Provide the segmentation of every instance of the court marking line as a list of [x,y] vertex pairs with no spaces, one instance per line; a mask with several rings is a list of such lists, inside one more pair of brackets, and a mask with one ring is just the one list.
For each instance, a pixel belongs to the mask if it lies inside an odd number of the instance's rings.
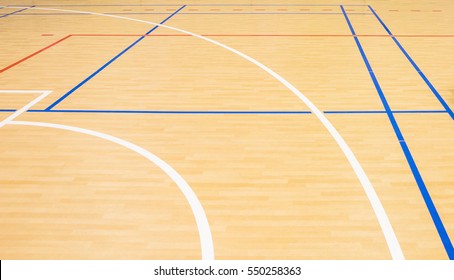
[[[185,30],[162,24],[131,18],[113,15],[108,15],[92,12],[93,15],[112,17],[132,21],[141,22],[147,24],[161,26],[179,32],[190,35],[218,46],[238,55],[248,61],[254,64],[269,74],[286,87],[308,106],[328,131],[341,149],[360,182],[373,209],[383,233],[391,255],[393,259],[404,259],[401,248],[384,208],[373,186],[355,155],[343,138],[323,113],[303,94],[294,86],[274,71],[255,59],[233,48],[214,40]],[[79,12],[77,11],[56,9],[40,8],[33,9],[48,10],[52,10],[68,12]]]
[[[385,109],[389,120],[392,126],[412,173],[425,202],[427,208],[432,218],[434,224],[447,253],[448,257],[452,260],[454,257],[454,250],[448,234],[434,204],[415,161],[399,127],[384,93],[383,92],[376,76],[368,60],[364,50],[358,38],[354,37],[355,42],[365,65],[373,82],[378,94]],[[343,12],[345,19],[352,34],[356,33],[342,4],[340,7]]]
[[[454,34],[406,34],[398,35],[376,34],[354,34],[356,35],[348,34],[200,34],[201,36],[222,37],[407,37],[426,38],[450,37],[454,37]],[[124,37],[130,36],[135,37],[144,36],[143,34],[123,33],[125,34],[117,33],[75,33],[70,36],[79,37],[93,37],[126,36]],[[185,34],[150,34],[145,37],[191,37],[191,35]],[[40,35],[44,37],[44,34]]]
[[249,115],[258,114],[256,115],[275,114],[311,114],[311,111],[230,111],[211,111],[189,110],[186,111],[182,110],[120,110],[90,110],[64,109],[62,110],[56,109],[48,111],[46,110],[30,110],[30,112],[36,112],[67,113],[90,113],[125,114],[179,114],[183,115],[188,114],[199,114],[197,115],[206,114],[210,114],[217,115],[215,114],[235,115],[242,114]]
[[[454,34],[446,34],[434,35],[430,34],[424,35],[386,35],[358,34],[354,35],[350,34],[201,34],[201,36],[216,37],[350,37],[354,36],[359,37],[454,37]],[[185,34],[150,34],[146,35],[142,34],[70,34],[65,37],[33,53],[28,56],[21,59],[2,69],[0,69],[0,73],[4,72],[31,58],[44,51],[60,43],[71,37],[91,37],[89,36],[98,37],[121,36],[141,37],[139,36],[152,37],[192,37],[191,35]],[[42,36],[52,36],[49,34],[42,34]]]
[[2,69],[0,69],[0,74],[13,67],[29,59],[46,50],[64,41],[72,36],[73,35],[67,35],[67,36],[62,38],[55,42],[33,53],[11,64],[7,66]]
[[214,260],[214,251],[211,232],[206,214],[202,206],[195,193],[182,176],[173,168],[170,165],[154,154],[139,146],[123,139],[104,133],[96,131],[73,126],[64,125],[40,122],[20,121],[10,121],[8,125],[16,125],[42,127],[65,130],[92,136],[106,140],[124,147],[140,155],[150,161],[164,171],[171,180],[176,183],[178,187],[183,194],[190,206],[197,225],[201,246],[202,260]]
[[[65,94],[46,108],[46,110],[50,110],[56,106],[68,97],[74,92],[85,84],[111,64],[141,41],[145,38],[145,35],[149,35],[151,33],[159,27],[159,25],[155,25],[152,29],[147,32],[142,36],[131,44],[126,48],[118,54],[116,55],[106,63],[99,68],[89,76],[70,90]],[[161,21],[160,25],[164,23],[170,19],[180,11],[186,7],[186,5],[183,5],[173,13],[162,21]]]
[[[444,99],[425,75],[418,66],[408,53],[400,43],[395,37],[392,37],[393,40],[398,47],[423,80],[441,104],[449,114],[452,119],[453,121],[454,119],[454,113]],[[368,7],[389,35],[392,35],[392,32],[390,30],[378,15],[374,9],[369,5],[368,6]],[[454,258],[454,252],[452,252],[452,258]]]
[[[35,6],[30,6],[32,7],[22,7],[23,9],[13,12],[6,14],[1,15],[0,18],[4,18],[9,16],[14,15],[18,13],[22,12]],[[10,8],[8,7],[2,6],[4,7],[2,8]]]
[[[354,111],[324,111],[325,114],[386,114],[386,111],[378,110],[360,110]],[[429,114],[448,113],[444,110],[393,110],[392,113],[397,114]]]
[[[348,34],[200,34],[201,36],[222,37],[423,37],[421,38],[430,37],[454,37],[454,34],[417,34],[413,35],[411,34],[395,35],[373,34],[354,34],[356,35]],[[136,37],[143,36],[143,34],[133,34],[97,33],[92,34],[88,33],[75,33],[70,36],[79,37],[88,37],[92,36],[94,37],[125,36],[129,36]],[[145,37],[191,37],[191,35],[185,34],[150,34]]]
[[[312,111],[244,111],[236,110],[238,111],[227,110],[221,111],[181,110],[113,110],[79,109],[57,109],[48,111],[42,110],[31,109],[26,112],[33,113],[78,113],[123,114],[156,114],[195,115],[241,115],[239,114],[248,115],[303,115],[312,114]],[[369,114],[386,114],[386,111],[382,110],[357,110],[333,111],[328,110],[322,112],[325,114],[329,114],[333,115],[340,114],[348,115]],[[443,110],[393,110],[393,114],[447,114],[447,112]],[[1,108],[0,112],[13,112],[17,109],[11,109]]]
[[34,99],[30,102],[21,108],[17,110],[12,114],[2,121],[0,123],[0,128],[1,128],[12,121],[16,118],[23,113],[27,111],[33,106],[43,99],[49,95],[52,91],[49,90],[45,91],[39,91],[33,90],[29,91],[25,90],[1,90],[0,93],[11,93],[15,94],[34,93],[41,93],[38,97]]
[[[101,6],[104,7],[108,6],[117,7],[123,7],[146,6],[181,6],[177,4],[42,4],[40,5],[34,5],[37,7],[79,7],[83,6],[90,7],[97,7]],[[302,6],[315,7],[334,6],[338,7],[340,4],[233,4],[229,3],[209,4],[199,4],[196,3],[192,4],[187,4],[187,6],[200,6],[209,7],[224,6],[228,7],[233,6],[281,6],[295,6],[297,7]],[[350,4],[345,6],[368,6],[365,4]],[[13,6],[25,6],[23,5],[17,4]]]
[[130,142],[120,138],[100,132],[72,126],[38,122],[14,121],[15,118],[27,111],[33,106],[51,93],[53,91],[47,90],[0,90],[0,93],[27,94],[34,93],[41,93],[39,96],[0,122],[0,128],[8,124],[36,126],[60,129],[72,131],[97,137],[115,143],[135,152],[149,160],[163,170],[177,185],[185,197],[189,204],[196,222],[199,233],[199,237],[201,245],[202,259],[207,260],[214,260],[214,250],[211,232],[207,217],[203,208],[195,193],[189,185],[179,173],[168,164],[157,156],[143,148]]
[[[255,15],[296,15],[300,14],[309,15],[340,15],[343,13],[333,12],[306,12],[308,13],[300,12],[215,12],[217,13],[209,12],[183,12],[178,15]],[[114,12],[110,13],[102,13],[108,15],[151,15],[172,14],[168,12]],[[65,13],[31,13],[27,14],[19,14],[16,16],[55,16],[62,15],[67,16],[90,15],[90,13],[77,14]],[[373,15],[372,13],[366,12],[364,13],[352,13],[352,15]]]

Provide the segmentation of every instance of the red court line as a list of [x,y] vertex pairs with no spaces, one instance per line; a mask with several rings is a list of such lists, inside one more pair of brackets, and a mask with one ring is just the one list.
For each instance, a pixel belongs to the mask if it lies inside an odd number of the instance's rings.
[[[454,37],[454,34],[433,34],[399,35],[377,34],[358,34],[354,35],[350,34],[201,34],[202,36],[211,37]],[[188,37],[193,36],[188,34],[151,34],[147,35],[143,34],[72,34],[69,36],[96,37],[121,36],[131,36],[136,37],[140,36],[153,37]]]
[[[454,34],[444,34],[436,35],[432,34],[426,35],[385,35],[359,34],[355,35],[347,34],[204,34],[201,36],[212,37],[218,36],[223,37],[353,37],[420,37],[454,37]],[[43,48],[0,70],[0,73],[2,73],[33,57],[42,52],[52,47],[73,36],[86,37],[99,37],[122,36],[132,36],[136,37],[140,36],[153,37],[189,37],[192,35],[186,34],[151,34],[147,35],[143,34],[70,34],[51,44]],[[50,34],[42,34],[45,35],[50,36]]]
[[56,45],[72,36],[73,35],[69,35],[65,37],[45,47],[41,49],[14,63],[0,70],[0,73],[2,73],[11,68],[29,59],[46,50]]

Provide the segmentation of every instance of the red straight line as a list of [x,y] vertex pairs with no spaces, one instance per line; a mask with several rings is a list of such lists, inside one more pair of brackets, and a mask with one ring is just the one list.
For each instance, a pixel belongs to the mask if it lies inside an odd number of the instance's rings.
[[[454,37],[454,34],[441,34],[437,35],[433,34],[423,35],[425,34],[415,35],[401,35],[373,34],[359,34],[355,35],[347,34],[202,34],[202,36],[213,37],[353,37],[416,37]],[[136,37],[140,36],[153,37],[188,37],[193,35],[185,34],[151,34],[147,35],[143,34],[71,34],[70,36],[94,37],[121,36],[132,36]]]
[[46,50],[56,45],[72,36],[73,35],[69,35],[65,37],[45,47],[41,49],[14,63],[0,70],[0,73],[2,73],[11,68],[29,59]]

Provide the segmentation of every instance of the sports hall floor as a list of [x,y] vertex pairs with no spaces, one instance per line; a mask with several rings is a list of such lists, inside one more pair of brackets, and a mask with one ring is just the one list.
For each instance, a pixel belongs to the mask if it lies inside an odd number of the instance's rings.
[[454,1],[368,0],[325,1],[311,0],[159,1],[155,0],[61,1],[0,0],[0,259],[405,259],[454,259],[454,99]]

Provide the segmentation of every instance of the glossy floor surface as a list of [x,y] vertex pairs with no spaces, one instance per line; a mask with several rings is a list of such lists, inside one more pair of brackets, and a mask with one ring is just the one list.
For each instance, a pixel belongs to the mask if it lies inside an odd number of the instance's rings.
[[454,259],[454,132],[454,2],[449,0],[423,1],[348,1],[336,3],[317,1],[120,1],[12,1],[0,1],[0,259],[404,259]]

